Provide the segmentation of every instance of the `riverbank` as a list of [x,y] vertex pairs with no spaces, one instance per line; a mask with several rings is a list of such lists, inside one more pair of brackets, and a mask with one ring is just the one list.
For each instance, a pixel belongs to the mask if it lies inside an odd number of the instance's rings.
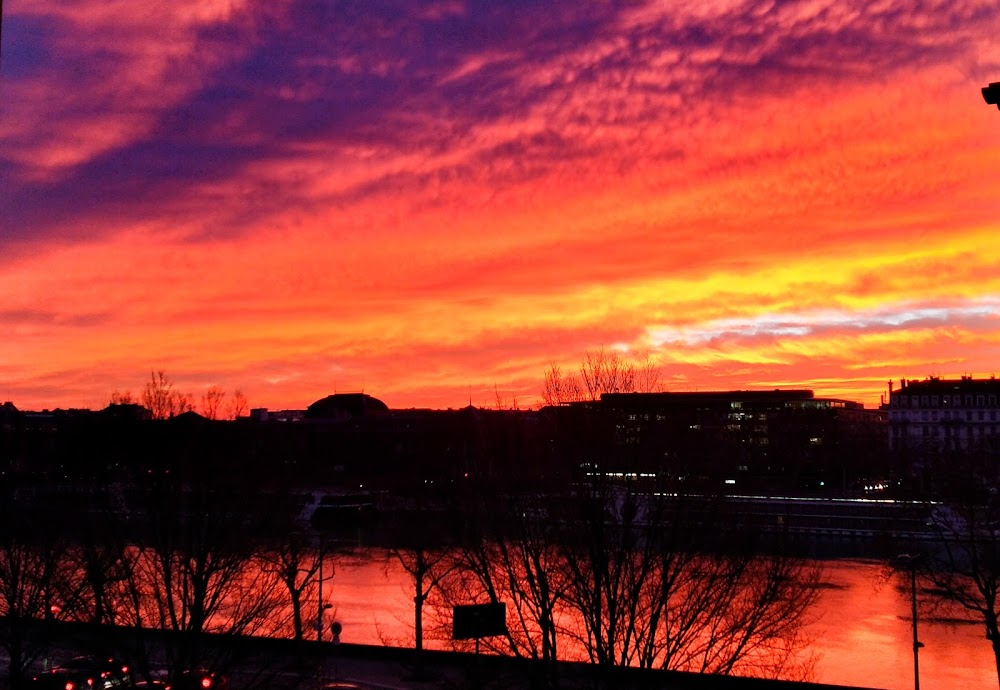
[[[869,688],[780,680],[771,680],[616,667],[602,668],[582,662],[560,662],[551,666],[536,661],[493,655],[434,650],[419,652],[405,648],[358,644],[308,641],[299,643],[284,639],[204,635],[205,648],[223,648],[232,661],[228,672],[233,690],[268,688],[272,690],[312,690],[337,681],[386,690],[436,690],[442,688],[477,688],[482,689],[550,687],[566,690],[594,689],[647,690],[838,690],[851,687],[857,690],[874,690]],[[77,653],[119,653],[141,637],[148,645],[162,642],[175,633],[73,623],[39,623],[54,653],[65,658]],[[46,657],[47,664],[60,660]]]

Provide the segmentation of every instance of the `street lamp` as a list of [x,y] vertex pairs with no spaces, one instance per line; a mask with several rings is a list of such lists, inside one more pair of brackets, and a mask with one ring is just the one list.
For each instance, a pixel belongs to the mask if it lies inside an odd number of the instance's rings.
[[318,569],[318,606],[316,627],[317,641],[322,642],[324,624],[323,623],[324,611],[332,608],[332,604],[324,603],[323,598],[323,583],[324,577],[323,568],[323,564],[325,557],[323,536],[320,534],[318,553],[319,564]]
[[996,105],[1000,110],[1000,82],[994,82],[981,89],[985,102],[990,105]]
[[912,618],[914,681],[914,690],[919,690],[919,649],[924,646],[918,639],[918,624],[917,607],[916,584],[916,573],[918,561],[920,560],[920,555],[901,554],[896,558],[897,562],[910,570]]

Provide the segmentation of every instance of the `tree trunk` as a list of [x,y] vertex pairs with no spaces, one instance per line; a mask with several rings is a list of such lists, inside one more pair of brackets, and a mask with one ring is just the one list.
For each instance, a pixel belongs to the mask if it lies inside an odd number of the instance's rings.
[[301,601],[297,592],[291,595],[292,610],[293,616],[294,640],[300,643],[303,639],[303,625],[301,607]]
[[423,646],[422,623],[422,612],[423,598],[418,591],[417,595],[414,597],[415,611],[415,646],[416,650],[421,651]]

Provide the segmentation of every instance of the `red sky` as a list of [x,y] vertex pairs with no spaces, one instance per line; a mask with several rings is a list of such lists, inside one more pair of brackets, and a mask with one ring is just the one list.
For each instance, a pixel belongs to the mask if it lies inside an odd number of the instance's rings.
[[553,362],[572,370],[589,350],[608,347],[659,361],[666,390],[806,388],[875,405],[890,379],[1000,374],[1000,112],[984,103],[979,88],[1000,78],[1000,10],[994,2],[763,3],[398,2],[330,3],[177,0],[152,6],[131,0],[12,0],[4,5],[0,89],[0,395],[23,409],[104,405],[113,389],[139,392],[151,369],[162,369],[195,398],[212,385],[243,389],[253,406],[301,408],[331,392],[364,390],[396,408],[493,404],[495,388],[524,406],[538,403],[544,369]]

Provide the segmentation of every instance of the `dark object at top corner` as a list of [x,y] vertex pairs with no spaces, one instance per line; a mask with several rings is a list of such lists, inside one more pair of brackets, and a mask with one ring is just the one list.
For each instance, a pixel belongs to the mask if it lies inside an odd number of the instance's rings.
[[990,105],[996,105],[999,110],[1000,108],[1000,82],[993,82],[981,89],[985,102]]

